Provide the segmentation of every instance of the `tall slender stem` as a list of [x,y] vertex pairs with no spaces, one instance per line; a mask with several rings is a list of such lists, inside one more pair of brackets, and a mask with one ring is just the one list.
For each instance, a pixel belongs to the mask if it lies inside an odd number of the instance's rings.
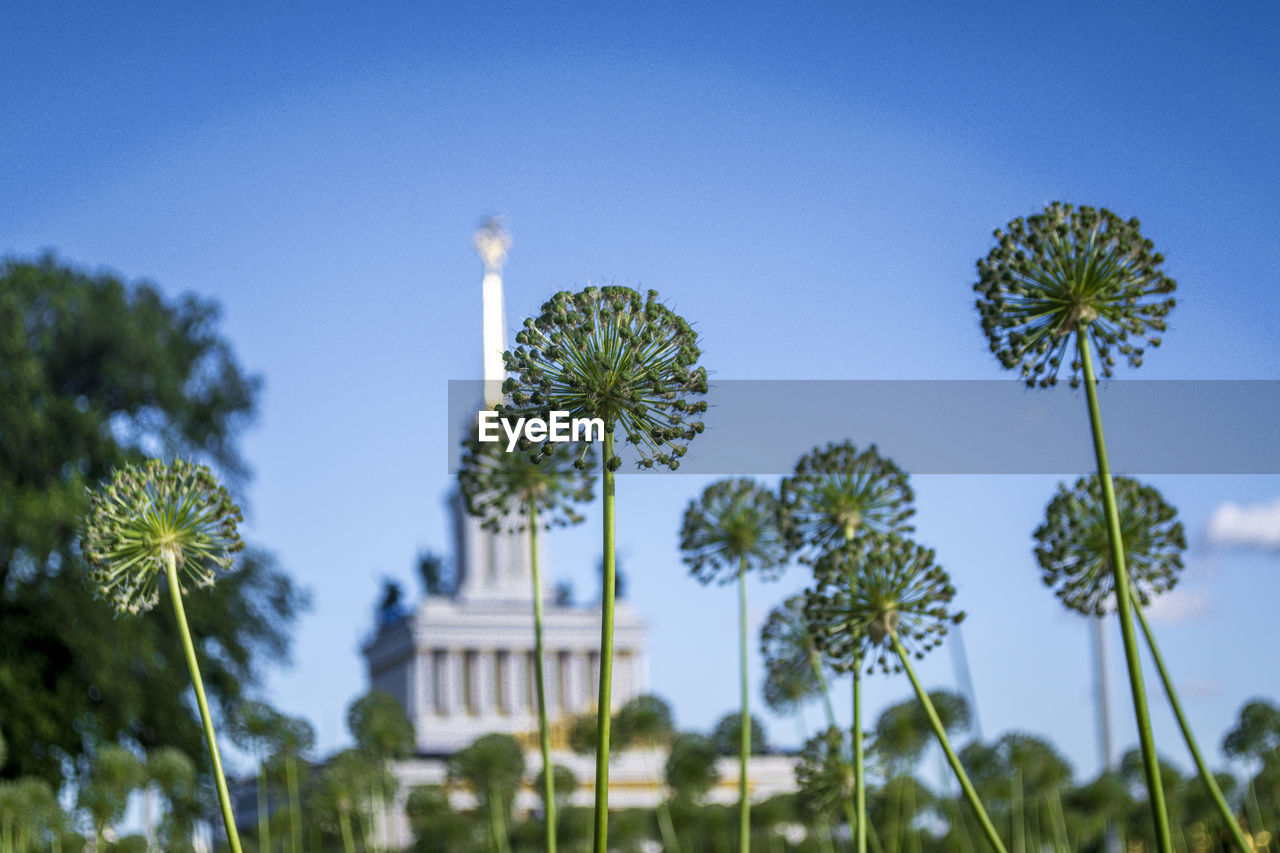
[[259,767],[257,785],[258,819],[258,849],[262,851],[269,851],[270,845],[269,810],[265,774],[265,760],[260,760]]
[[344,848],[344,853],[355,853],[355,847],[349,815],[346,809],[339,809],[339,820],[342,836]]
[[1237,846],[1245,853],[1251,853],[1252,848],[1231,811],[1215,778],[1207,766],[1182,708],[1173,683],[1165,665],[1153,634],[1138,602],[1133,601],[1134,610],[1161,679],[1170,704],[1200,775],[1218,810],[1230,831]]
[[1108,529],[1117,610],[1119,617],[1145,773],[1156,832],[1157,850],[1161,853],[1174,853],[1164,794],[1151,727],[1133,621],[1126,563],[1114,487],[1110,472],[1096,388],[1096,383],[1087,336],[1082,329],[1076,333],[1077,347],[1081,361],[1096,459]]
[[855,657],[852,676],[853,684],[851,736],[855,769],[855,801],[856,815],[855,840],[857,853],[867,853],[867,820],[865,778],[865,765],[861,724],[861,657]]
[[496,846],[499,853],[510,853],[510,844],[507,835],[505,816],[505,807],[500,792],[492,785],[489,792],[491,824]]
[[951,768],[991,845],[1000,853],[1008,853],[970,781],[960,761],[951,746],[945,730],[930,699],[920,684],[909,659],[896,633],[889,634],[894,650],[899,658]]
[[291,752],[286,759],[286,779],[290,804],[291,841],[293,853],[302,853],[302,834],[300,796],[297,777],[296,756]]
[[547,853],[556,853],[556,827],[557,821],[554,786],[554,776],[550,753],[550,735],[545,693],[543,633],[543,607],[538,556],[538,525],[536,505],[531,501],[528,506],[528,522],[534,605],[535,671],[540,733],[540,745],[543,767],[543,791],[545,818],[545,843]]
[[751,746],[751,729],[748,705],[749,698],[747,656],[747,618],[746,561],[745,557],[741,559],[738,573],[739,587],[741,713],[740,717],[739,794],[739,850],[744,852],[749,851],[749,814],[750,808],[748,771]]
[[607,853],[608,787],[608,770],[610,728],[615,576],[615,476],[609,465],[614,450],[613,424],[606,424],[602,461],[603,497],[603,577],[599,685],[597,716],[597,743],[594,818],[594,853]]
[[176,554],[166,547],[164,554],[169,591],[189,668],[206,739],[210,751],[219,802],[232,853],[242,853],[228,791],[218,751],[214,729],[182,601],[182,595],[176,569]]

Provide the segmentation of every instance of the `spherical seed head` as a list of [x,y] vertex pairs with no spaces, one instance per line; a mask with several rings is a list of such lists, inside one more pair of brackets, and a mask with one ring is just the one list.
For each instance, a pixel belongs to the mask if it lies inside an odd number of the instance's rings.
[[[1080,478],[1070,489],[1063,483],[1046,509],[1046,519],[1035,532],[1035,554],[1042,571],[1042,578],[1067,607],[1087,615],[1101,615],[1114,605],[1114,573],[1100,478],[1093,475]],[[1173,588],[1183,567],[1182,552],[1186,546],[1185,534],[1176,512],[1154,488],[1127,477],[1117,476],[1113,481],[1130,592],[1144,607],[1156,596]]]
[[[503,386],[510,402],[498,408],[504,415],[548,417],[551,411],[567,411],[570,417],[601,418],[608,432],[620,429],[628,442],[638,448],[641,468],[659,465],[675,470],[689,442],[704,428],[699,416],[707,410],[705,401],[692,399],[707,392],[706,370],[698,365],[697,334],[687,322],[660,303],[652,289],[644,297],[627,287],[589,287],[577,293],[559,292],[543,305],[539,316],[527,319],[516,337],[516,349],[504,354],[504,364],[512,375]],[[616,456],[604,462],[614,471],[621,460]]]
[[[1054,386],[1064,356],[1074,343],[1073,334],[1086,334],[1106,377],[1112,376],[1116,350],[1135,368],[1141,365],[1145,344],[1159,346],[1169,312],[1173,309],[1176,283],[1159,269],[1164,259],[1140,233],[1138,219],[1124,220],[1108,210],[1054,202],[1040,214],[1014,220],[993,234],[997,244],[978,265],[979,280],[974,286],[982,326],[991,350],[1007,369],[1018,369],[1028,386]],[[1071,385],[1078,385],[1080,365],[1071,358]]]
[[537,525],[546,529],[580,523],[584,518],[575,508],[575,504],[591,502],[593,495],[594,470],[596,454],[590,445],[583,443],[566,443],[509,452],[503,442],[481,442],[473,438],[464,441],[464,452],[458,472],[459,487],[469,513],[480,518],[483,528],[496,532],[525,530],[529,527],[530,509],[536,510]]
[[761,653],[766,670],[763,692],[766,705],[778,713],[788,713],[795,710],[805,699],[818,693],[820,686],[813,664],[824,665],[813,641],[812,632],[804,613],[804,597],[795,594],[770,611],[761,630]]
[[815,641],[835,670],[848,671],[865,664],[869,673],[878,667],[886,672],[901,670],[890,650],[895,635],[907,653],[919,658],[940,644],[950,625],[962,622],[963,613],[951,613],[949,606],[956,592],[946,572],[936,564],[934,551],[895,535],[870,535],[845,543],[827,553],[814,564],[816,587],[806,591],[805,614],[814,631]]
[[690,502],[684,515],[680,543],[683,559],[695,578],[705,585],[717,579],[723,584],[736,580],[741,570],[753,570],[770,578],[780,573],[787,553],[779,528],[779,504],[774,494],[747,477],[716,481],[706,488],[700,497]]
[[907,474],[891,460],[880,455],[874,444],[861,451],[847,441],[815,449],[798,461],[793,475],[783,479],[780,487],[781,521],[784,534],[790,548],[801,553],[800,561],[810,564],[822,554],[846,541],[867,534],[909,534],[913,529],[907,522],[914,512],[912,491]]
[[802,807],[811,814],[827,814],[836,810],[849,798],[854,786],[853,769],[845,757],[845,738],[843,730],[833,726],[822,731],[807,740],[801,748],[795,770],[796,782]]
[[170,553],[175,558],[180,578],[199,588],[214,585],[215,569],[230,570],[234,554],[245,547],[236,529],[243,515],[207,467],[176,459],[170,464],[153,459],[136,466],[130,464],[116,471],[109,483],[92,494],[81,548],[91,568],[89,578],[99,596],[108,599],[119,613],[138,613],[151,609],[159,601],[159,578],[165,574],[165,558]]

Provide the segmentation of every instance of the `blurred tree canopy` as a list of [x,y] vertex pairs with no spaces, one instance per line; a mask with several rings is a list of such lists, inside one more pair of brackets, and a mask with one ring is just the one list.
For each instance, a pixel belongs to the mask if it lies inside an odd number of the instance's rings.
[[[56,785],[76,772],[101,743],[129,741],[146,750],[169,744],[207,763],[200,726],[189,699],[190,681],[170,608],[162,607],[130,619],[114,619],[112,609],[92,596],[78,548],[79,527],[87,506],[86,490],[124,463],[177,455],[212,465],[241,499],[248,474],[234,443],[239,430],[252,416],[260,379],[243,372],[217,329],[218,305],[187,294],[170,302],[148,283],[127,285],[111,274],[81,272],[48,255],[35,262],[0,260],[0,578],[0,728],[11,752],[1,776],[39,775]],[[208,691],[224,710],[258,682],[262,660],[286,658],[292,620],[307,601],[266,553],[249,549],[238,562],[238,570],[213,588],[188,594],[187,610]]]

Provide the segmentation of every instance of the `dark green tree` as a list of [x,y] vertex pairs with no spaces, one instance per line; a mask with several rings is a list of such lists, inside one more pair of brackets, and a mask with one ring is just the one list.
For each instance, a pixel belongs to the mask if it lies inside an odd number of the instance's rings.
[[[85,768],[84,757],[101,744],[121,738],[146,749],[172,744],[209,767],[199,721],[186,701],[190,682],[173,614],[166,606],[125,620],[94,599],[79,548],[79,527],[89,505],[86,489],[126,463],[142,461],[146,451],[207,461],[239,492],[247,477],[235,444],[239,430],[252,416],[258,380],[242,371],[217,327],[218,307],[191,295],[167,301],[152,284],[127,285],[110,274],[87,275],[48,256],[36,262],[0,261],[0,701],[5,711],[0,726],[11,752],[1,776],[39,775],[58,788],[68,768]],[[211,588],[190,591],[187,616],[195,643],[209,653],[201,663],[206,687],[216,707],[224,708],[260,678],[262,660],[287,658],[289,626],[305,600],[269,557],[252,549],[239,557],[237,570]]]

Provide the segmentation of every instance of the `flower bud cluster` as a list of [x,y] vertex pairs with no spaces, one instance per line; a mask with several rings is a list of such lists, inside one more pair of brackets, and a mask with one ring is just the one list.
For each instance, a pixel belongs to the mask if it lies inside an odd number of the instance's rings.
[[[699,416],[706,412],[706,401],[690,399],[707,391],[706,369],[698,366],[697,334],[687,322],[660,303],[652,289],[644,297],[627,287],[589,287],[577,293],[559,292],[543,305],[539,316],[527,319],[515,338],[517,347],[503,355],[505,368],[511,375],[502,387],[509,401],[498,408],[502,415],[548,417],[551,410],[567,411],[570,417],[603,418],[608,434],[619,428],[640,453],[639,466],[677,468],[689,441],[704,430]],[[621,460],[616,455],[604,462],[615,471]],[[548,448],[537,450],[539,459]]]
[[[1087,615],[1101,615],[1114,606],[1114,571],[1100,479],[1095,475],[1080,478],[1070,489],[1063,483],[1047,508],[1045,521],[1034,532],[1036,558],[1042,570],[1042,579],[1067,607]],[[1175,511],[1156,489],[1126,476],[1115,476],[1113,481],[1130,592],[1142,606],[1175,586],[1183,566],[1182,553],[1186,546],[1185,533]]]
[[200,588],[214,585],[215,569],[230,570],[234,554],[245,547],[236,527],[243,520],[241,512],[207,467],[176,459],[170,464],[152,458],[137,466],[129,465],[117,470],[108,484],[90,494],[91,504],[80,549],[91,568],[89,578],[99,596],[108,599],[119,613],[139,613],[153,608],[159,599],[159,578],[166,573],[166,557],[173,557],[181,578]]
[[547,529],[580,523],[584,518],[575,508],[575,504],[588,503],[593,499],[593,473],[595,454],[591,445],[583,443],[544,443],[535,449],[526,448],[519,452],[506,452],[500,443],[479,441],[473,437],[464,442],[463,456],[458,472],[459,488],[469,513],[480,518],[483,528],[495,532],[513,532],[528,529],[532,508],[539,527]]
[[774,493],[748,478],[733,478],[714,482],[705,489],[700,497],[690,502],[684,514],[680,542],[683,560],[698,581],[706,585],[717,579],[723,584],[736,580],[742,571],[754,570],[768,580],[780,574],[785,564],[787,548],[779,530],[779,503]]
[[937,564],[934,551],[895,534],[870,534],[845,543],[827,552],[813,564],[816,586],[806,591],[805,615],[813,630],[815,643],[835,669],[846,672],[868,663],[868,674],[878,667],[885,672],[901,672],[901,666],[890,652],[895,635],[906,651],[918,659],[941,642],[950,625],[963,621],[963,612],[951,613],[949,606],[956,592],[946,572]]
[[812,564],[815,559],[845,541],[867,533],[911,533],[913,528],[906,522],[914,513],[912,492],[907,474],[891,460],[880,455],[874,444],[861,451],[847,441],[813,450],[798,461],[794,474],[783,479],[780,488],[783,532],[791,549],[800,553],[802,562]]
[[[1164,259],[1140,232],[1138,219],[1123,220],[1109,210],[1054,202],[1040,214],[1016,219],[993,233],[997,244],[977,265],[979,280],[974,286],[982,326],[991,350],[1006,369],[1019,369],[1028,387],[1055,385],[1064,356],[1074,343],[1073,334],[1086,335],[1098,358],[1103,376],[1111,377],[1119,354],[1133,367],[1141,366],[1146,344],[1158,348],[1173,306],[1176,283],[1159,269]],[[1081,364],[1074,357],[1070,360],[1070,385],[1078,386]]]

